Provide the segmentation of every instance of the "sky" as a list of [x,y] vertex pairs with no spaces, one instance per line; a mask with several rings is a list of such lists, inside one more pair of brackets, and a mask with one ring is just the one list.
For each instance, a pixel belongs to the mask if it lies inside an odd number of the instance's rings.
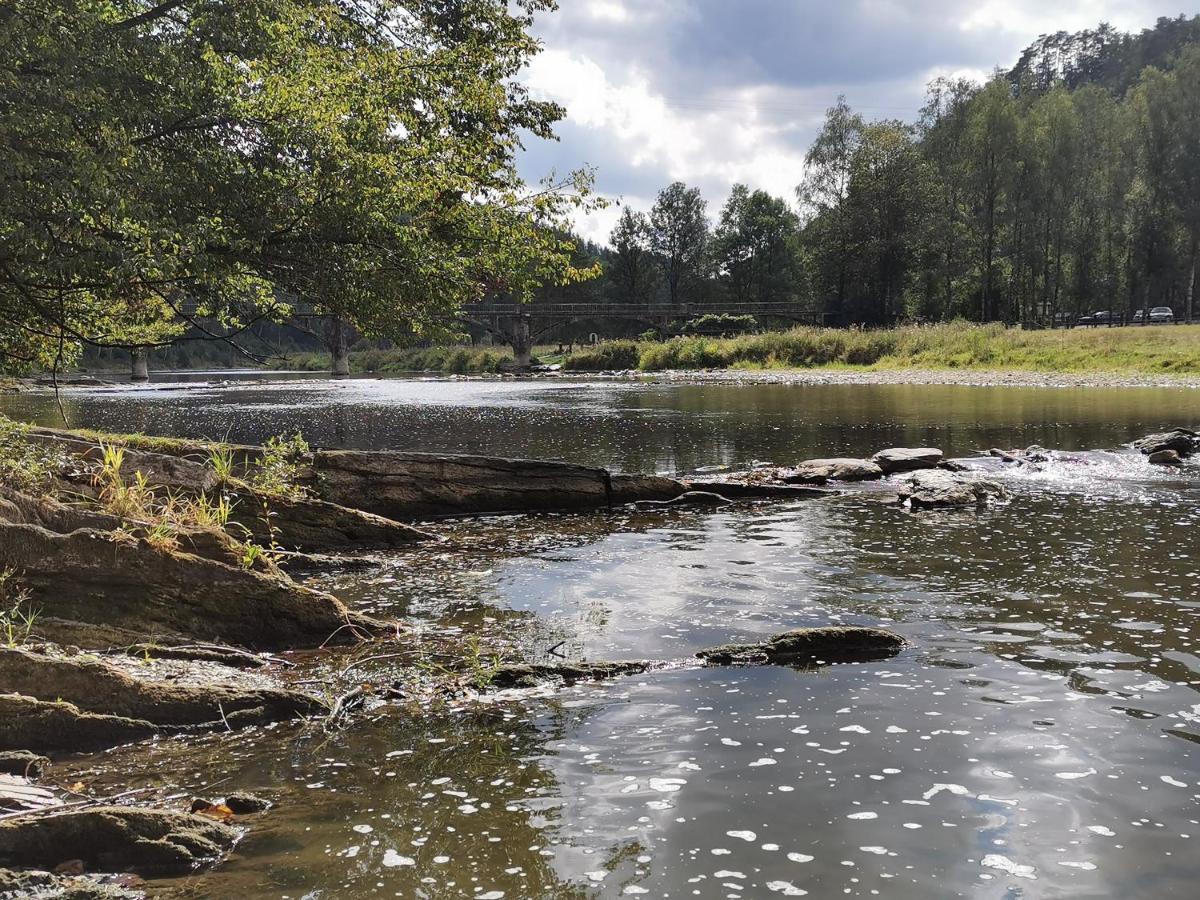
[[[649,210],[658,191],[676,179],[701,188],[713,219],[736,181],[790,199],[803,174],[803,158],[828,109],[841,93],[867,119],[916,119],[927,83],[941,74],[985,79],[996,67],[1011,68],[1022,50],[1042,33],[1082,30],[1105,20],[1122,30],[1142,30],[1161,16],[1179,16],[1184,0],[809,0],[560,0],[560,10],[539,17],[535,30],[545,48],[522,76],[535,96],[560,102],[568,112],[557,128],[559,142],[529,140],[519,166],[531,184],[553,171],[564,173],[585,164],[596,168],[599,193],[640,210]],[[583,236],[604,243],[621,209],[616,204],[575,223]]]

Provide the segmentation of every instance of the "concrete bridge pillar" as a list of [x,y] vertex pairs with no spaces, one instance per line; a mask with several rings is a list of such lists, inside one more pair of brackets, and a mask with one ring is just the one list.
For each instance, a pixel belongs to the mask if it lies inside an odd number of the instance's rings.
[[515,363],[518,368],[527,368],[531,365],[533,344],[529,317],[523,315],[516,318],[513,322],[510,343],[514,352]]
[[149,380],[148,358],[149,354],[147,348],[135,348],[130,350],[131,362],[131,381],[138,382],[144,382]]

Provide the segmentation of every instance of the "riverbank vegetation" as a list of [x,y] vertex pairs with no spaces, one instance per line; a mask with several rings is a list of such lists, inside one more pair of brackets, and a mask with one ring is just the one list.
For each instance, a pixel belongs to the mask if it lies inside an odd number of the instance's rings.
[[648,371],[724,368],[809,368],[827,366],[853,366],[898,369],[959,369],[1200,375],[1200,326],[1184,326],[1033,330],[958,322],[943,325],[871,330],[805,328],[729,338],[683,337],[665,341],[610,341],[578,351],[565,359],[564,368],[571,371],[639,370]]

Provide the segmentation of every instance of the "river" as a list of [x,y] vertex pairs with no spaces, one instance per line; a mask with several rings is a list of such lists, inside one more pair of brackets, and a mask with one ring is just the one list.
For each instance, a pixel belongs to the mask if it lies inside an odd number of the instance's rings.
[[[250,442],[299,428],[314,446],[432,450],[565,459],[623,470],[680,473],[828,455],[865,455],[887,446],[934,446],[996,472],[1012,493],[1011,503],[988,510],[911,512],[859,497],[733,506],[722,510],[496,517],[437,526],[463,551],[401,551],[369,570],[328,574],[320,582],[365,610],[412,616],[441,628],[504,620],[537,657],[686,659],[699,647],[822,623],[881,624],[906,636],[912,646],[890,661],[832,666],[818,671],[681,667],[555,693],[461,703],[423,716],[384,707],[340,733],[319,738],[289,725],[115,751],[77,765],[80,779],[125,785],[168,784],[191,795],[237,788],[263,792],[278,802],[223,867],[162,888],[187,897],[346,898],[821,897],[1193,897],[1200,874],[1200,621],[1200,467],[1158,471],[1122,445],[1152,430],[1200,424],[1200,393],[1167,389],[1073,389],[943,386],[657,384],[619,381],[347,380],[203,375],[184,381],[64,392],[71,425]],[[979,453],[1037,443],[1064,453],[1038,471],[1005,469]],[[0,396],[0,413],[59,425],[49,394]]]

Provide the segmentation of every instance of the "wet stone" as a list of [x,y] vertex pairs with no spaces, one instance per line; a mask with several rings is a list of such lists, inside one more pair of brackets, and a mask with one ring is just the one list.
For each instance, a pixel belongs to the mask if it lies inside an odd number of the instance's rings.
[[743,644],[728,644],[700,651],[697,656],[707,662],[715,664],[758,664],[781,665],[802,664],[807,662],[865,660],[886,658],[899,652],[905,645],[904,638],[883,629],[855,626],[828,626],[797,629],[776,635],[764,642]]
[[872,457],[872,461],[880,467],[885,474],[889,474],[935,468],[943,461],[944,454],[940,449],[932,448],[891,448],[879,452]]

